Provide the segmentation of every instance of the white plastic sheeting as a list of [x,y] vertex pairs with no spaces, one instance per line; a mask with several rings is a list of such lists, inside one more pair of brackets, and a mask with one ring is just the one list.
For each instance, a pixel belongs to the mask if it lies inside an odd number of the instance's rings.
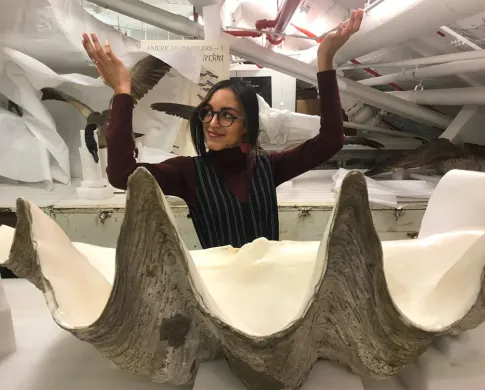
[[139,49],[139,42],[126,36],[92,16],[83,9],[79,0],[13,0],[5,3],[0,14],[0,44],[22,52],[40,61],[58,72],[71,72],[92,67],[81,43],[82,32],[95,32],[104,39],[108,39],[114,51],[120,55]]
[[258,94],[259,112],[259,118],[260,128],[263,134],[266,134],[267,140],[270,144],[281,145],[293,141],[303,141],[312,138],[318,134],[320,126],[320,118],[317,116],[313,116],[296,113],[288,110],[279,110],[273,108]]
[[[320,130],[320,116],[316,115],[310,115],[272,108],[260,95],[257,95],[259,104],[259,120],[261,132],[261,143],[266,146],[268,145],[279,145],[292,144],[305,141],[316,136]],[[401,132],[384,128],[361,125],[344,121],[344,127],[353,128],[370,133],[371,138],[375,134],[386,134],[392,141],[395,138],[401,138],[397,143],[399,147],[414,146],[420,145],[419,141],[415,140],[413,134]],[[366,146],[359,146],[363,148],[371,148]],[[402,138],[408,138],[404,142]]]
[[[44,181],[51,183],[55,180],[69,185],[71,177],[70,156],[75,158],[79,140],[79,130],[85,127],[85,120],[72,106],[61,102],[42,102],[40,89],[44,87],[57,87],[81,100],[95,110],[106,109],[113,92],[101,80],[79,74],[71,74],[59,75],[51,69],[35,59],[15,50],[4,47],[0,53],[0,93],[23,108],[24,114],[22,118],[16,117],[4,112],[0,117],[3,125],[0,129],[0,145],[9,150],[8,154],[0,154],[0,175],[8,178],[27,182]],[[160,83],[141,100],[136,107],[134,117],[135,131],[146,134],[146,143],[166,151],[170,151],[178,131],[180,120],[152,110],[149,105],[157,100],[186,102],[190,84],[198,80],[202,62],[202,53],[189,48],[172,50],[154,54],[174,68]],[[148,53],[139,51],[124,53],[121,58],[129,68]],[[58,113],[56,122],[47,107]]]
[[[41,182],[45,180],[49,181],[51,176],[49,162],[49,156],[47,150],[29,129],[23,119],[12,113],[4,109],[0,109],[0,158],[2,162],[0,164],[0,176],[6,177],[15,180],[30,182]],[[26,155],[34,164],[26,164]]]

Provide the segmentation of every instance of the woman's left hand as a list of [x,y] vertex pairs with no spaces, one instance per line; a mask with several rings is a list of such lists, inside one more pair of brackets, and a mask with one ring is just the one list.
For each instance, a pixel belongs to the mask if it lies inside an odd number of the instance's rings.
[[348,23],[342,22],[336,31],[330,33],[325,36],[318,49],[318,63],[320,71],[333,67],[333,58],[336,53],[349,39],[352,35],[359,31],[363,19],[364,13],[363,9],[360,9],[352,11],[351,17]]

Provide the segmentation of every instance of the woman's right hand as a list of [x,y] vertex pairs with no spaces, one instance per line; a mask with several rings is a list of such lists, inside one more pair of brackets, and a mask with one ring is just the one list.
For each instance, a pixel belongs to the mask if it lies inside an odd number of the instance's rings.
[[109,42],[106,40],[105,49],[100,44],[96,34],[92,33],[91,38],[84,32],[82,43],[88,55],[94,63],[100,76],[105,84],[109,86],[118,94],[124,93],[131,94],[131,82],[129,74],[124,64],[112,51]]

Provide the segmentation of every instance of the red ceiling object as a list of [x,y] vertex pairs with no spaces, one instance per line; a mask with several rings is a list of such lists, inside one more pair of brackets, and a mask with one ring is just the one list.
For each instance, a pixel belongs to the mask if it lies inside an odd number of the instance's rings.
[[[271,28],[276,32],[280,33],[284,31],[290,22],[291,19],[296,11],[302,0],[285,0],[279,9],[275,20],[270,20],[264,19],[256,21],[255,25],[257,30],[261,30]],[[284,40],[284,36],[274,36],[268,33],[266,36],[268,43],[266,47],[273,45],[278,45]]]
[[256,29],[261,30],[263,30],[269,28],[274,28],[276,25],[276,20],[272,20],[263,19],[255,21],[255,25]]
[[195,7],[193,7],[193,17],[195,22],[198,22],[199,18],[199,14],[197,12]]
[[[302,0],[285,0],[279,10],[275,20],[262,19],[255,22],[255,28],[262,32],[240,31],[234,30],[230,31],[228,30],[224,32],[234,36],[245,37],[259,37],[265,32],[268,43],[267,43],[266,47],[270,47],[272,45],[279,45],[284,40],[284,36],[273,36],[270,31],[261,31],[267,29],[274,29],[274,32],[280,33],[284,31],[288,25],[295,12]],[[256,65],[261,69],[263,67],[257,64]]]
[[262,34],[262,32],[249,31],[241,30],[226,30],[225,32],[228,34],[239,37],[249,37],[256,38],[261,36]]
[[[297,30],[308,37],[313,38],[318,38],[315,34],[312,33],[308,30],[302,27],[296,25],[292,23],[291,25]],[[317,44],[322,42],[324,38],[320,38],[321,39],[316,39]]]

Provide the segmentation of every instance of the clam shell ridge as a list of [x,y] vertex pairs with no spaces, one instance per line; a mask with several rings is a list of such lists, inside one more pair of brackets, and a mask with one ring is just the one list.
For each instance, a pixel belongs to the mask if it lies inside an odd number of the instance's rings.
[[44,284],[41,273],[40,266],[37,260],[37,256],[34,238],[32,236],[32,217],[30,211],[30,203],[23,199],[18,199],[16,203],[16,210],[17,220],[14,235],[9,257],[3,265],[8,268],[16,275],[21,278],[25,278],[41,291],[45,292]]
[[[373,223],[364,175],[354,170],[345,177],[321,246],[326,263],[313,295],[301,317],[282,331],[265,337],[254,337],[230,326],[204,292],[176,226],[168,204],[155,180],[145,168],[138,168],[129,180],[125,215],[119,236],[116,253],[116,274],[111,295],[100,317],[90,326],[73,329],[64,328],[81,340],[90,343],[122,369],[148,377],[153,381],[180,384],[192,383],[200,363],[225,356],[231,370],[249,390],[292,390],[300,387],[317,359],[321,358],[339,362],[361,377],[384,378],[393,375],[426,349],[435,337],[474,328],[484,321],[484,277],[477,301],[462,320],[440,333],[426,332],[411,325],[397,310],[389,294],[383,269],[383,256],[381,243]],[[35,248],[29,202],[19,198],[17,205],[18,221],[9,261],[5,264],[21,277],[25,277],[45,293],[49,289],[48,282],[42,276]]]

